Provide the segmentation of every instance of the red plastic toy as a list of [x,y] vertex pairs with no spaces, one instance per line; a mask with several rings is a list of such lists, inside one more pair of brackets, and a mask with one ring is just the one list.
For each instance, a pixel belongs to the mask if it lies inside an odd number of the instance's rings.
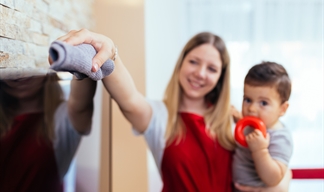
[[245,127],[248,126],[253,127],[251,128],[257,129],[261,131],[264,137],[266,137],[266,127],[262,120],[256,117],[250,116],[246,116],[237,122],[235,129],[235,134],[234,136],[236,141],[240,144],[245,147],[248,147],[248,145],[245,139],[244,130]]

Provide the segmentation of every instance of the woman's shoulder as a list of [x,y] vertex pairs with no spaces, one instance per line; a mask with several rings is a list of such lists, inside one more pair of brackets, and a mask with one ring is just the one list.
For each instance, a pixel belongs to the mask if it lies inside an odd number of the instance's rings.
[[153,106],[157,108],[165,108],[166,110],[166,105],[165,104],[162,100],[158,100],[150,99],[146,98],[146,100],[153,108]]
[[157,115],[162,116],[167,116],[168,113],[167,108],[164,102],[160,100],[158,100],[146,99],[148,103],[149,103],[152,108],[153,114],[153,116]]

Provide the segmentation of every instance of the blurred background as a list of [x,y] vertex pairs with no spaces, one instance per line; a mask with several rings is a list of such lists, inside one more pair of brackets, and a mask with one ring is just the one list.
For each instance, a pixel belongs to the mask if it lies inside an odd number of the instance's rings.
[[[323,48],[323,0],[175,0],[34,0],[0,0],[0,76],[3,69],[15,67],[47,66],[48,46],[53,40],[73,29],[87,28],[112,38],[119,50],[119,54],[132,76],[139,90],[150,99],[161,99],[181,50],[187,41],[198,32],[207,31],[215,33],[224,39],[228,47],[231,59],[231,100],[233,105],[240,110],[243,94],[243,83],[244,77],[250,67],[262,61],[272,61],[282,64],[287,70],[292,80],[292,91],[289,110],[281,120],[292,133],[294,142],[294,151],[289,168],[324,168],[323,93],[324,89]],[[117,192],[142,191],[156,192],[161,190],[162,183],[154,161],[142,137],[134,137],[130,126],[123,117],[118,107],[102,87],[98,86],[95,101],[95,111],[91,135],[83,138],[75,159],[65,180],[65,191],[89,192],[100,191],[105,192],[110,191]],[[324,191],[324,180],[292,180],[290,191],[296,192],[313,191]],[[62,74],[62,85],[68,98],[70,74]]]
[[[195,34],[202,31],[210,31],[222,37],[225,41],[229,50],[231,61],[231,101],[236,108],[241,109],[243,94],[243,84],[244,78],[249,68],[263,61],[272,61],[282,64],[286,69],[292,80],[292,91],[290,99],[290,106],[285,116],[280,119],[292,133],[294,142],[294,150],[290,165],[291,168],[323,168],[324,164],[323,99],[323,73],[323,0],[317,0],[209,0],[157,1],[149,0],[145,2],[146,23],[146,76],[147,94],[149,98],[161,99],[177,58],[184,44]],[[298,192],[307,191],[324,191],[324,180],[292,180],[290,191]],[[150,192],[159,191],[162,185],[156,171],[153,171],[155,166],[150,157],[149,162]]]

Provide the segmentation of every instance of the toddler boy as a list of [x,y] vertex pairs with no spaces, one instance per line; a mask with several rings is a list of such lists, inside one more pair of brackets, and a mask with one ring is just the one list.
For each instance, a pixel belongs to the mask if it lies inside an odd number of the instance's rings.
[[292,155],[293,147],[292,138],[290,133],[278,119],[284,115],[289,105],[288,101],[291,91],[291,82],[287,73],[283,66],[273,62],[264,62],[254,66],[250,69],[244,80],[244,94],[242,106],[242,113],[243,117],[248,116],[254,116],[259,118],[263,121],[267,128],[267,136],[265,139],[260,130],[252,129],[250,133],[246,135],[246,140],[248,149],[238,144],[233,159],[233,181],[242,185],[260,187],[270,187],[278,185],[286,173],[288,164]]

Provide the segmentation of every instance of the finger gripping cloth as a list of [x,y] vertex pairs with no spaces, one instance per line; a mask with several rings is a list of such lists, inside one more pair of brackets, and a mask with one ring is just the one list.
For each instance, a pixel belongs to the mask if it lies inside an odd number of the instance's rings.
[[92,64],[92,60],[94,56],[95,56],[97,52],[93,46],[89,44],[82,44],[74,46],[68,44],[61,41],[54,41],[50,46],[49,50],[49,54],[53,61],[53,62],[50,68],[56,71],[66,71],[71,73],[79,79],[83,79],[87,77],[91,78],[91,79],[96,81],[100,80],[109,75],[113,72],[114,68],[114,63],[110,58],[95,72],[91,72]]

